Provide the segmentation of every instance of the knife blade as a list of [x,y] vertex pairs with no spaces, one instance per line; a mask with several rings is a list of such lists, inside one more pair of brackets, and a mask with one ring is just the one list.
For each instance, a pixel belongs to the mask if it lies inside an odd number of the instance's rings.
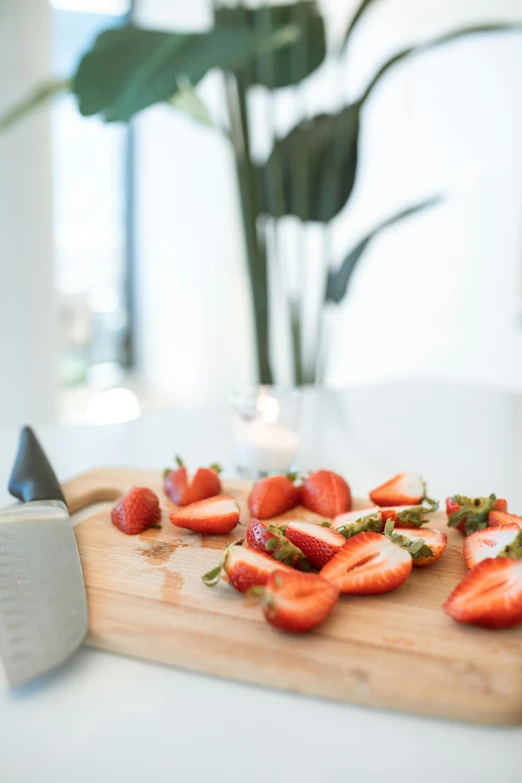
[[71,656],[81,644],[88,630],[87,602],[80,560],[69,514],[60,486],[48,460],[32,430],[26,426],[21,433],[17,456],[9,483],[9,492],[23,503],[0,512],[0,654],[10,686],[16,686],[34,679],[59,665]]

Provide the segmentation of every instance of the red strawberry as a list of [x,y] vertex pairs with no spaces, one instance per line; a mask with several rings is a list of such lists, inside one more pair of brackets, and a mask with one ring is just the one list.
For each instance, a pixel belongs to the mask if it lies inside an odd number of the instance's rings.
[[321,570],[320,575],[339,587],[341,593],[362,594],[376,594],[390,591],[402,585],[412,571],[412,558],[407,549],[397,545],[387,536],[372,532],[365,532],[349,539],[332,559]]
[[455,589],[443,606],[445,612],[459,622],[470,623],[489,628],[506,628],[522,622],[522,562],[505,557],[498,557],[494,559],[486,559],[476,565],[464,578]]
[[248,499],[248,506],[253,516],[259,519],[268,519],[284,513],[292,509],[297,506],[300,500],[300,490],[294,484],[289,476],[278,475],[268,477],[258,482],[253,488]]
[[464,559],[467,566],[470,569],[485,559],[497,557],[503,548],[510,544],[515,540],[520,529],[517,524],[506,524],[475,531],[465,538],[463,549]]
[[230,532],[239,522],[239,508],[234,498],[227,496],[217,496],[182,507],[173,512],[169,516],[170,521],[176,526],[189,529],[195,532],[203,534],[221,534]]
[[218,566],[203,576],[203,581],[209,586],[215,586],[220,580],[223,569],[228,577],[230,584],[238,591],[244,593],[253,587],[265,585],[270,575],[276,571],[293,571],[289,567],[258,551],[242,545],[240,541],[226,547],[221,561]]
[[421,541],[426,545],[427,549],[420,549],[418,555],[413,557],[413,566],[426,566],[439,559],[445,550],[447,545],[447,535],[443,532],[436,530],[425,528],[420,529],[414,528],[401,528],[399,537],[407,539],[413,543]]
[[[500,525],[515,524],[522,529],[522,517],[507,513],[507,512],[496,508],[489,512],[488,519],[488,524],[493,527]],[[497,500],[497,507],[503,501]]]
[[284,571],[276,571],[270,575],[262,595],[262,607],[265,618],[272,625],[287,632],[298,633],[306,632],[326,619],[337,600],[339,595],[339,589],[334,585],[318,575]]
[[161,520],[161,512],[158,497],[151,489],[139,487],[133,487],[119,499],[111,512],[111,522],[124,533],[131,535],[139,534],[151,527],[158,527]]
[[307,522],[292,522],[287,523],[285,530],[285,537],[300,550],[314,568],[321,569],[343,545],[346,540],[343,535],[328,527]]
[[375,532],[382,532],[384,528],[384,522],[382,518],[381,510],[377,507],[372,507],[350,512],[336,516],[332,521],[332,528],[340,532],[346,540],[362,532],[372,531]]
[[466,535],[478,530],[488,527],[488,518],[490,511],[494,510],[507,511],[507,502],[503,499],[499,499],[493,494],[488,497],[469,498],[464,496],[456,495],[446,499],[446,512],[448,516],[448,527],[454,527]]
[[405,472],[397,475],[387,482],[370,492],[370,498],[376,505],[385,507],[396,506],[419,505],[426,499],[431,505],[435,503],[427,498],[427,488],[425,482],[420,474],[412,472]]
[[301,503],[308,509],[323,516],[331,518],[346,512],[350,510],[352,501],[350,488],[346,481],[339,475],[331,471],[321,470],[311,474],[304,480],[301,490]]
[[175,458],[179,468],[172,470],[168,469],[164,470],[164,492],[175,505],[183,506],[221,494],[221,483],[219,477],[221,470],[220,466],[216,464],[208,468],[199,468],[190,483],[189,482],[187,470],[179,456]]
[[247,528],[245,536],[248,546],[270,555],[276,559],[293,567],[306,571],[310,570],[310,565],[303,552],[288,539],[282,529],[268,524],[262,520],[253,518]]
[[389,518],[393,520],[397,528],[418,528],[428,522],[424,515],[438,510],[439,504],[436,503],[430,506],[420,505],[394,506],[384,507],[380,509],[383,521],[387,521]]

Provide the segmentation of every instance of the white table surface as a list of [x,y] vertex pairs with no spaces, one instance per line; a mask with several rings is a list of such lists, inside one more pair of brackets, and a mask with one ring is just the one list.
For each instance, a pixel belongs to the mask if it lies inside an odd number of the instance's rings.
[[[481,727],[346,705],[262,689],[84,649],[56,673],[11,693],[0,670],[0,783],[87,783],[159,781],[289,781],[433,783],[437,781],[519,783],[522,779],[522,728]],[[304,408],[301,469],[332,467],[344,473],[358,495],[400,470],[420,470],[428,480],[432,497],[454,493],[483,494],[493,491],[510,499],[513,510],[522,512],[522,400],[493,391],[480,391],[438,383],[410,382],[343,393],[328,392],[307,397]],[[161,469],[172,462],[172,455],[180,452],[191,465],[219,460],[233,474],[230,415],[226,404],[202,411],[175,411],[147,415],[132,423],[107,427],[59,427],[38,432],[58,475],[63,479],[98,465],[122,464]],[[17,442],[16,431],[0,432],[0,487],[6,485]],[[6,491],[0,488],[0,502],[10,502]]]

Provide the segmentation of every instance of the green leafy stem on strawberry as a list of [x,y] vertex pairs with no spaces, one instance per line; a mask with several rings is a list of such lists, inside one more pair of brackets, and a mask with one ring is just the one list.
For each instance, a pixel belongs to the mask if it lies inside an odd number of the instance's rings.
[[394,532],[394,523],[391,519],[386,522],[384,533],[392,542],[407,550],[414,561],[415,560],[425,557],[432,557],[433,553],[430,547],[425,543],[424,539],[418,539],[412,542],[411,540],[406,537]]
[[513,541],[502,549],[497,556],[511,559],[516,560],[522,560],[522,529]]
[[371,514],[355,521],[347,524],[336,529],[336,532],[342,534],[347,540],[361,533],[370,531],[379,533],[382,532],[383,526],[383,522],[380,514]]
[[292,567],[295,567],[302,571],[311,571],[311,566],[307,559],[301,550],[287,539],[284,533],[285,526],[278,527],[270,524],[266,530],[272,535],[267,540],[265,544],[265,548],[275,559]]
[[420,527],[429,521],[423,517],[425,514],[432,513],[439,509],[440,502],[425,498],[425,502],[429,505],[428,506],[421,504],[422,505],[413,506],[397,513],[397,519],[402,524],[406,524],[413,527]]
[[465,496],[455,495],[450,499],[455,503],[462,507],[448,516],[448,527],[457,527],[463,522],[466,535],[468,535],[475,531],[484,529],[489,526],[488,520],[489,514],[495,507],[497,499],[495,494],[492,494],[488,497],[484,497],[470,498]]
[[236,546],[242,546],[244,539],[240,538],[230,543],[224,548],[223,555],[218,565],[210,571],[205,574],[201,577],[205,584],[210,587],[214,587],[219,583],[223,569],[224,569],[228,555],[231,549]]

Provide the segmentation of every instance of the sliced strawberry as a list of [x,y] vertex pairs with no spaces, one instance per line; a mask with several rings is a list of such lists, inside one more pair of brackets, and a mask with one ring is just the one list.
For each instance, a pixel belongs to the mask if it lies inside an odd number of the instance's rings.
[[158,498],[154,492],[148,488],[138,487],[133,487],[119,499],[111,512],[111,521],[119,530],[128,535],[140,534],[150,527],[158,527],[161,520],[161,512]]
[[298,633],[306,632],[326,619],[339,596],[339,588],[318,575],[284,571],[276,571],[270,575],[262,595],[262,607],[265,618],[272,625],[287,632]]
[[254,587],[265,585],[270,575],[276,571],[293,571],[289,567],[277,561],[271,557],[258,551],[241,545],[241,540],[226,547],[222,558],[218,566],[203,576],[203,581],[210,587],[214,586],[220,581],[223,570],[227,574],[230,584],[238,591],[244,593]]
[[349,539],[332,559],[321,570],[320,575],[339,587],[341,593],[361,594],[362,595],[384,593],[399,587],[406,580],[412,569],[412,558],[406,549],[394,543],[389,537],[373,532],[365,532]]
[[248,499],[248,506],[253,516],[259,519],[268,519],[284,513],[294,508],[300,501],[300,489],[293,484],[292,477],[288,476],[279,475],[277,476],[271,476],[261,480],[253,488]]
[[425,524],[429,521],[424,515],[438,510],[439,504],[435,503],[430,506],[422,505],[395,506],[385,507],[381,507],[381,511],[383,522],[389,519],[393,520],[397,528],[418,528]]
[[301,503],[308,509],[325,517],[332,518],[350,510],[352,501],[350,488],[346,481],[339,475],[331,471],[321,470],[311,474],[304,480],[301,490]]
[[350,538],[360,533],[369,531],[378,532],[382,532],[384,528],[384,522],[382,518],[381,510],[377,507],[372,507],[350,512],[336,516],[332,521],[332,528],[340,533],[346,539]]
[[304,571],[310,571],[310,563],[301,550],[291,542],[281,528],[271,525],[259,519],[253,518],[247,528],[245,536],[248,546],[270,555],[281,562]]
[[522,622],[522,562],[503,557],[481,561],[469,572],[455,589],[443,606],[445,612],[459,622],[468,623],[490,628],[506,628]]
[[343,545],[346,540],[343,535],[328,527],[307,522],[292,522],[287,523],[285,530],[285,537],[300,550],[314,568],[321,569]]
[[[493,527],[500,525],[516,524],[522,530],[522,516],[519,516],[507,513],[506,511],[498,510],[496,508],[489,512],[488,519],[488,524]],[[498,504],[501,501],[497,501]]]
[[413,556],[413,566],[426,566],[439,559],[442,555],[447,545],[447,535],[443,532],[427,528],[420,530],[416,528],[400,528],[400,537],[407,539],[413,543],[421,541],[426,548],[423,547],[418,549],[418,554],[410,552]]
[[478,530],[466,537],[464,541],[463,552],[466,565],[470,569],[485,559],[497,557],[503,548],[510,544],[515,540],[521,528],[516,524],[507,524],[487,528],[483,530]]
[[489,525],[488,519],[489,513],[494,509],[502,511],[507,511],[507,502],[503,499],[499,499],[493,494],[488,497],[469,498],[464,496],[456,495],[446,499],[446,512],[448,516],[448,527],[454,527],[466,535],[485,528]]
[[370,498],[372,502],[379,506],[390,507],[398,506],[419,505],[426,499],[430,504],[434,504],[434,501],[430,501],[427,497],[427,488],[425,482],[420,474],[411,472],[399,474],[387,482],[370,492]]
[[168,516],[170,520],[175,526],[189,529],[195,532],[203,534],[221,534],[230,532],[239,522],[239,508],[234,498],[227,496],[217,496],[179,508]]
[[176,457],[178,468],[173,470],[168,468],[164,472],[164,491],[171,501],[177,505],[183,506],[218,495],[221,491],[221,483],[219,477],[221,470],[220,466],[216,464],[208,468],[199,468],[190,483],[188,473],[180,457]]

